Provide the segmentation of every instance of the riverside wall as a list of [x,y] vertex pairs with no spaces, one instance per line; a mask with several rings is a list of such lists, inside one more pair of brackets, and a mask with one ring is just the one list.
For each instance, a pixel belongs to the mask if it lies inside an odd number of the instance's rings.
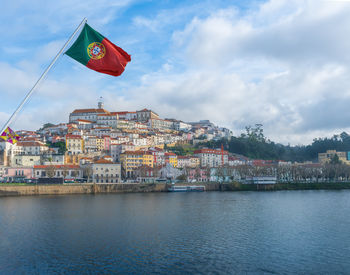
[[[160,183],[146,184],[131,184],[133,183],[123,184],[81,184],[59,185],[0,185],[0,197],[11,196],[42,195],[57,195],[80,194],[118,193],[134,193],[157,192],[167,192],[171,184]],[[227,183],[222,184],[215,182],[210,182],[206,183],[179,183],[175,185],[200,185],[205,186],[206,191],[269,191],[292,190],[337,190],[350,189],[350,182],[337,182],[315,183],[282,183],[270,185],[241,184],[237,182]]]
[[[166,192],[171,185],[163,183],[158,183],[156,184],[82,184],[60,185],[0,185],[0,197],[9,196],[16,196],[39,195],[56,195],[79,194],[88,194],[111,193],[132,193],[155,192]],[[205,185],[207,191],[220,191],[220,184],[216,183],[204,183],[196,185]],[[194,185],[196,184],[178,184],[176,185]]]

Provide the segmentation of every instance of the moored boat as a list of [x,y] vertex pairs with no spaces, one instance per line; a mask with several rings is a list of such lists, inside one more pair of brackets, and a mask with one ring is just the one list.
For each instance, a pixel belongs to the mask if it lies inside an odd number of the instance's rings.
[[176,186],[174,185],[169,188],[168,189],[169,192],[200,192],[205,191],[205,186]]

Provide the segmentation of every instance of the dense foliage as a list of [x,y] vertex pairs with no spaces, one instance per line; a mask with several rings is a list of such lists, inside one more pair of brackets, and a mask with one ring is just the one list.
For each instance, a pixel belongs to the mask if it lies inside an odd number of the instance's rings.
[[318,156],[318,153],[326,152],[327,150],[350,151],[350,135],[344,132],[339,135],[335,135],[330,138],[319,138],[313,140],[312,144],[305,146],[294,146],[278,144],[271,141],[264,136],[262,126],[261,124],[257,124],[254,128],[250,126],[246,127],[246,132],[237,137],[231,137],[230,141],[229,139],[214,140],[207,142],[201,143],[199,147],[220,148],[222,143],[225,149],[232,153],[240,154],[255,159],[268,159],[275,160],[298,161],[316,160]]
[[50,123],[45,123],[42,128],[38,129],[41,130],[51,127],[56,126],[54,124]]
[[61,141],[55,143],[47,142],[47,146],[49,146],[51,148],[58,148],[58,153],[63,154],[66,152],[66,146],[65,142]]

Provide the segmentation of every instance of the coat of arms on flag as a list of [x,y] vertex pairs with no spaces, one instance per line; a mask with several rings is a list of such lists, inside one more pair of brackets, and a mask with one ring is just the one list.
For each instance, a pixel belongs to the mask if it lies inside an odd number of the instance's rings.
[[3,133],[2,133],[0,137],[6,141],[12,144],[15,144],[19,139],[20,141],[20,136],[15,133],[10,127],[7,127]]

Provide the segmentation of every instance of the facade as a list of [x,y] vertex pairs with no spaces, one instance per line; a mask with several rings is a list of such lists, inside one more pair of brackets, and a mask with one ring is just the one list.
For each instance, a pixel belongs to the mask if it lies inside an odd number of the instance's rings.
[[127,177],[131,177],[133,175],[133,171],[139,167],[145,165],[143,166],[153,167],[154,163],[153,161],[153,157],[152,153],[143,151],[126,151],[120,155],[120,161]]
[[41,156],[39,155],[17,155],[13,157],[12,166],[17,166],[32,167],[35,165],[40,165],[41,161]]
[[122,144],[111,144],[110,149],[110,153],[112,157],[114,162],[120,161],[120,154],[124,153],[126,151],[135,151],[135,147],[133,143],[124,143]]
[[228,165],[230,166],[234,166],[243,165],[247,162],[244,159],[236,157],[228,157]]
[[165,120],[157,118],[152,118],[148,120],[148,125],[150,128],[157,129],[163,129],[161,130],[168,129],[172,129],[173,127],[173,122],[168,120]]
[[86,136],[84,142],[84,151],[87,153],[93,152],[97,152],[98,150],[97,145],[97,141],[98,137],[94,136]]
[[84,152],[84,141],[82,137],[78,135],[74,135],[68,134],[66,136],[66,148],[68,153],[74,155],[79,154]]
[[177,156],[177,162],[178,160],[177,168],[187,168],[185,167],[191,168],[195,168],[200,166],[200,159],[198,157],[188,156]]
[[117,121],[116,128],[121,129],[131,129],[135,128],[136,122],[134,121],[118,119]]
[[100,125],[109,126],[113,128],[116,128],[117,124],[118,116],[118,114],[114,113],[107,113],[103,114],[98,114],[97,117],[97,124]]
[[164,166],[165,164],[165,153],[163,149],[156,147],[152,147],[154,148],[149,148],[148,151],[149,152],[152,154],[153,158],[153,165],[156,167],[160,166]]
[[103,114],[110,114],[109,112],[104,109],[100,108],[96,109],[77,109],[70,113],[69,118],[69,123],[76,122],[78,119],[91,121],[93,122],[97,122],[97,116]]
[[189,124],[181,121],[174,121],[173,124],[173,128],[178,131],[186,131],[186,132],[191,130],[192,126],[192,125]]
[[194,156],[198,157],[200,160],[200,166],[203,167],[217,167],[222,166],[228,164],[228,152],[223,150],[224,151],[213,149],[202,149],[194,151]]
[[190,182],[206,182],[210,180],[210,173],[211,173],[209,168],[196,168],[194,169],[190,169],[188,172],[187,176],[187,180]]
[[93,126],[93,122],[89,120],[82,119],[78,119],[74,122],[77,124],[78,129],[83,130],[88,130],[92,128]]
[[329,162],[333,159],[335,155],[337,155],[340,161],[346,164],[350,164],[350,159],[349,161],[348,154],[350,152],[338,152],[335,150],[327,150],[326,153],[319,153],[318,155],[318,159],[319,163],[325,164],[325,163]]
[[36,141],[20,141],[16,143],[12,148],[14,155],[21,155],[19,154],[28,155],[39,155],[44,153],[48,151],[49,149],[49,147],[40,142]]
[[92,165],[92,174],[93,182],[98,184],[103,183],[116,183],[121,182],[121,165],[110,161],[105,159],[101,159],[97,161],[95,161]]
[[147,122],[151,119],[159,119],[159,115],[152,111],[153,110],[144,109],[143,110],[137,111],[136,112],[137,121],[140,122]]
[[178,166],[178,162],[177,155],[174,153],[168,152],[170,153],[165,153],[165,162],[170,164],[172,167],[176,168]]
[[94,128],[91,131],[92,134],[99,137],[106,136],[106,135],[110,135],[110,133],[112,129],[110,126],[98,126]]
[[123,112],[113,112],[110,114],[117,114],[119,118],[117,119],[126,120],[137,120],[137,113],[135,112],[131,112],[125,111]]
[[41,155],[41,163],[45,165],[49,165],[53,164],[57,165],[61,165],[65,164],[65,155],[61,154],[49,154],[47,155]]
[[22,180],[27,179],[33,178],[33,167],[31,166],[22,166],[20,167],[9,167],[5,169],[5,173],[3,175],[4,179],[5,178],[9,181],[14,181],[18,182]]
[[79,165],[35,165],[34,168],[34,177],[37,178],[82,178],[82,172]]

